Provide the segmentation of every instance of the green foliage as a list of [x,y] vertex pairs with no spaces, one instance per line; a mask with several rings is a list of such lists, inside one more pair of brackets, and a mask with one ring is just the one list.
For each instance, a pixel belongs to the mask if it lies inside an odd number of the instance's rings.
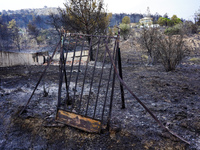
[[164,33],[167,35],[174,35],[183,34],[188,35],[197,33],[198,29],[198,26],[192,22],[190,21],[185,21],[187,22],[177,24],[172,27],[170,27],[166,28]]
[[175,25],[181,23],[182,23],[181,19],[176,16],[177,15],[173,15],[171,18],[172,24]]
[[122,19],[122,24],[130,24],[130,17],[126,16]]
[[181,33],[181,28],[177,26],[173,26],[175,27],[169,27],[165,29],[164,33],[167,35],[176,35]]
[[13,18],[9,23],[8,28],[12,29],[16,27],[16,22]]
[[131,31],[131,27],[127,24],[121,24],[119,25],[120,29],[120,33],[122,36],[124,40],[126,40],[128,36]]
[[179,18],[175,15],[173,15],[171,19],[166,18],[162,17],[161,16],[158,20],[158,24],[161,26],[172,26],[177,24],[182,23],[181,19]]
[[200,58],[192,57],[194,58],[190,58],[189,61],[192,62],[196,63],[200,63]]
[[[112,14],[107,14],[104,8],[104,5],[103,0],[95,0],[97,1],[89,0],[67,0],[65,4],[64,3],[65,9],[66,10],[60,9],[59,10],[60,14],[61,12],[62,18],[62,22],[63,26],[66,31],[75,32],[80,32],[84,34],[97,35],[106,34],[107,28],[109,24],[109,22],[112,16]],[[90,54],[90,60],[94,60],[93,55],[93,51],[91,47]],[[87,40],[89,44],[91,40],[89,36]]]
[[108,36],[113,36],[112,28],[109,28],[108,32]]
[[10,21],[8,25],[8,28],[10,32],[10,37],[13,43],[17,46],[18,50],[20,50],[20,42],[19,29],[17,25],[16,26],[16,22],[14,19]]
[[118,29],[115,25],[113,29],[114,30],[114,34],[117,35],[118,35]]
[[64,28],[67,30],[71,30],[71,32],[81,32],[85,34],[103,34],[105,33],[105,29],[108,27],[110,18],[112,17],[112,14],[107,14],[104,8],[104,5],[102,0],[95,0],[97,1],[89,0],[67,0],[67,2],[63,5],[65,6],[65,10],[59,9],[59,10],[62,15],[62,19]]
[[45,37],[41,35],[39,35],[36,40],[38,41],[36,42],[40,45],[45,39]]
[[172,21],[170,19],[166,18],[160,17],[157,22],[160,26],[172,26]]

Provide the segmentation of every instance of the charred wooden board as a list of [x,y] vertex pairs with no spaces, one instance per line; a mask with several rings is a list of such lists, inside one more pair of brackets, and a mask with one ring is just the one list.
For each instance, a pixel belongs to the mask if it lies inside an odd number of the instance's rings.
[[58,110],[56,117],[56,120],[63,123],[68,125],[82,130],[88,132],[95,133],[99,133],[101,128],[101,122],[97,120],[90,118],[82,116],[81,115],[70,112],[69,112],[62,110]]

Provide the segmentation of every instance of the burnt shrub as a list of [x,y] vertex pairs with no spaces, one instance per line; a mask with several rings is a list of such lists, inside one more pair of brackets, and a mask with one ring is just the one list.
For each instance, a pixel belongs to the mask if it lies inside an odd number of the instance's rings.
[[170,71],[175,70],[177,66],[182,60],[186,54],[188,50],[188,49],[184,42],[183,38],[184,34],[183,33],[180,25],[176,25],[176,27],[168,28],[167,32],[162,33],[159,29],[155,28],[151,28],[143,29],[140,34],[140,38],[139,42],[146,51],[147,49],[148,57],[148,61],[150,57],[151,59],[151,63],[154,64],[158,62],[162,63],[166,71]]
[[187,50],[187,48],[183,40],[183,35],[166,35],[162,34],[164,35],[160,35],[158,39],[157,37],[157,50],[159,51],[160,55],[159,54],[161,62],[163,65],[166,71],[170,71],[175,70],[177,65],[181,62],[185,55]]

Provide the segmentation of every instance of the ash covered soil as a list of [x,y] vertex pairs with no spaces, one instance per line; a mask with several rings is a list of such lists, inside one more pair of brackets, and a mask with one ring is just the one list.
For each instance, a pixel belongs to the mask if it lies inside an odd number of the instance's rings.
[[[50,66],[44,78],[40,84],[25,112],[20,116],[17,115],[29,98],[45,66],[20,66],[0,68],[0,149],[53,149],[121,149],[131,149],[135,150],[144,149],[175,150],[194,149],[200,149],[200,56],[200,47],[192,48],[189,56],[185,58],[175,71],[170,72],[166,72],[163,66],[159,64],[151,66],[147,66],[143,51],[136,45],[130,47],[129,41],[125,41],[120,44],[121,49],[123,73],[123,78],[125,82],[135,94],[153,113],[163,124],[180,136],[191,143],[191,146],[185,143],[163,130],[134,98],[125,89],[125,100],[126,108],[121,110],[121,105],[118,80],[117,80],[112,113],[111,127],[110,131],[104,131],[100,134],[93,134],[87,133],[66,125],[55,122],[59,77],[59,71],[58,66]],[[44,84],[48,91],[48,95],[44,97]]]

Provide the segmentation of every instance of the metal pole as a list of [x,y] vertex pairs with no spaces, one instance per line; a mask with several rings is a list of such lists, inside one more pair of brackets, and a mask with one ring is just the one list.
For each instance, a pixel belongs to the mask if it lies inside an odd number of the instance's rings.
[[[120,27],[118,30],[117,45],[117,53],[116,51],[117,55],[118,63],[119,74],[122,80],[123,80],[122,71],[121,58],[121,54],[119,46],[120,38]],[[124,92],[123,86],[120,81],[121,98],[122,100],[122,109],[126,108],[125,107]]]
[[[108,118],[107,123],[107,128],[109,131],[110,125],[110,124],[112,109],[113,102],[114,92],[115,80],[116,74],[114,69],[113,73],[113,77],[112,88],[111,92],[110,105]],[[112,56],[115,56],[114,61],[115,67],[117,63],[117,57],[116,59],[117,53],[115,48],[113,52],[115,54]],[[107,44],[106,45],[107,47]]]
[[[121,60],[121,56],[120,49],[118,46],[117,51],[118,64],[119,74],[122,80],[123,80],[122,71]],[[122,85],[120,81],[121,98],[122,100],[122,109],[126,108],[125,107],[124,93],[124,90]]]
[[59,69],[59,73],[60,71],[59,75],[60,79],[59,77],[59,82],[58,97],[58,101],[57,108],[59,108],[61,104],[61,93],[63,78],[63,67],[64,63],[63,65],[64,61],[64,55],[63,48],[64,38],[62,35],[61,45],[60,54]]

